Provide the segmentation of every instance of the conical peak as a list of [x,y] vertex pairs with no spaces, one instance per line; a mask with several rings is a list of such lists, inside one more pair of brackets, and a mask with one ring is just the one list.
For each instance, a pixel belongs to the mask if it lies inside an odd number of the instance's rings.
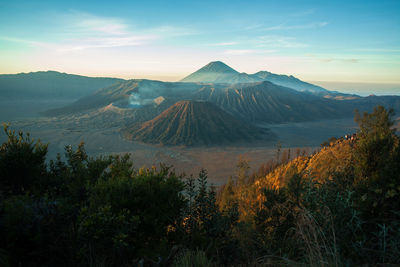
[[218,73],[238,73],[238,72],[224,63],[220,61],[214,61],[209,63],[200,69],[199,71],[213,72]]

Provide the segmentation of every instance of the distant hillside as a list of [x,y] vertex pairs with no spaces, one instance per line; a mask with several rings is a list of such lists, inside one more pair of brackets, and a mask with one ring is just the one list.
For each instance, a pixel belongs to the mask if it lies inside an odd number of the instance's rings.
[[264,135],[261,130],[237,119],[228,114],[216,106],[208,102],[188,101],[180,101],[172,106],[152,120],[143,123],[130,126],[123,130],[123,134],[130,139],[141,141],[147,143],[155,143],[167,145],[218,145],[241,141],[249,142],[260,138]]
[[100,89],[111,85],[118,82],[123,81],[122,79],[112,78],[89,77],[69,74],[52,71],[42,71],[37,72],[14,74],[4,74],[0,75],[0,98],[19,98],[17,99],[26,98],[30,99],[35,98],[39,99],[48,98],[65,98],[76,99],[90,94]]

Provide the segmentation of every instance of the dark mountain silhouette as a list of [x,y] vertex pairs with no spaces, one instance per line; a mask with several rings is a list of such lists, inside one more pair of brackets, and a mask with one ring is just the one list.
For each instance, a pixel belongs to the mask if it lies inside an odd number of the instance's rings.
[[[178,102],[153,119],[144,123],[135,124],[123,130],[123,134],[130,139],[148,143],[168,145],[218,145],[241,141],[247,142],[261,138],[264,134],[262,130],[241,121],[235,118],[211,103],[187,100]],[[269,134],[270,139],[272,134]]]
[[93,93],[102,88],[106,87],[123,80],[114,78],[88,77],[84,76],[62,73],[54,71],[41,71],[37,72],[14,74],[0,74],[0,97],[9,99],[10,98],[28,98],[30,99],[35,98],[39,99],[48,98],[65,98],[76,99]]

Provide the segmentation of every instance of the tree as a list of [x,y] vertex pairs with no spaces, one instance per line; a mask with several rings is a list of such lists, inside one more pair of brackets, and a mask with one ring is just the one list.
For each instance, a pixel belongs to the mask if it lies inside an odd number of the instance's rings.
[[13,130],[9,130],[9,125],[4,124],[4,131],[8,138],[7,142],[3,143],[0,148],[0,181],[1,189],[6,194],[22,194],[28,191],[34,190],[34,187],[40,187],[40,180],[44,178],[47,174],[45,161],[47,153],[47,144],[42,144],[39,139],[38,141],[31,139],[29,133],[25,135],[20,131],[18,134]]
[[360,129],[357,135],[357,141],[355,145],[354,160],[355,158],[355,180],[357,189],[361,199],[360,205],[365,212],[370,216],[384,220],[389,217],[392,217],[392,210],[398,210],[400,207],[400,151],[399,138],[395,133],[395,129],[392,129],[394,112],[392,109],[388,110],[381,106],[376,106],[371,114],[364,112],[362,117],[357,110],[355,120],[359,125]]
[[357,109],[355,112],[355,121],[359,124],[360,130],[358,134],[360,138],[384,138],[395,133],[395,129],[391,127],[394,125],[393,118],[395,114],[393,109],[386,110],[383,106],[378,106],[374,108],[372,113],[364,112],[362,117]]
[[395,144],[398,138],[394,137],[395,129],[392,129],[393,123],[392,119],[394,112],[391,108],[388,112],[383,106],[376,106],[371,114],[364,112],[363,116],[360,115],[358,111],[356,111],[355,120],[358,124],[360,129],[357,135],[358,141],[356,147],[356,175],[363,179],[370,179],[377,180],[385,172],[390,171],[391,167],[397,167],[395,166],[391,166],[396,155],[395,150],[396,149]]
[[240,187],[246,185],[249,181],[248,182],[249,176],[249,172],[250,168],[249,161],[246,159],[242,157],[240,157],[239,160],[236,165],[237,181],[237,185]]
[[237,200],[235,197],[235,188],[234,183],[232,177],[229,177],[228,181],[223,187],[221,191],[219,205],[219,207],[222,212],[228,210],[234,206],[235,205],[237,205]]

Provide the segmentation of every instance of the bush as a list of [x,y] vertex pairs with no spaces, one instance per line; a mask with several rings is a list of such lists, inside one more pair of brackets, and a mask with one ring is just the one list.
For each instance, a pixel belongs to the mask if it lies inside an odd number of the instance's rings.
[[97,181],[89,191],[88,207],[82,208],[79,223],[79,234],[83,243],[86,253],[91,249],[93,254],[111,257],[115,263],[118,257],[127,261],[136,257],[152,257],[167,253],[168,247],[168,231],[180,220],[181,212],[186,202],[182,196],[183,184],[177,176],[163,165],[160,170],[152,169],[141,169],[130,173],[120,169],[118,171],[118,176],[114,175],[115,167],[122,163],[118,159],[114,163],[109,177]]

